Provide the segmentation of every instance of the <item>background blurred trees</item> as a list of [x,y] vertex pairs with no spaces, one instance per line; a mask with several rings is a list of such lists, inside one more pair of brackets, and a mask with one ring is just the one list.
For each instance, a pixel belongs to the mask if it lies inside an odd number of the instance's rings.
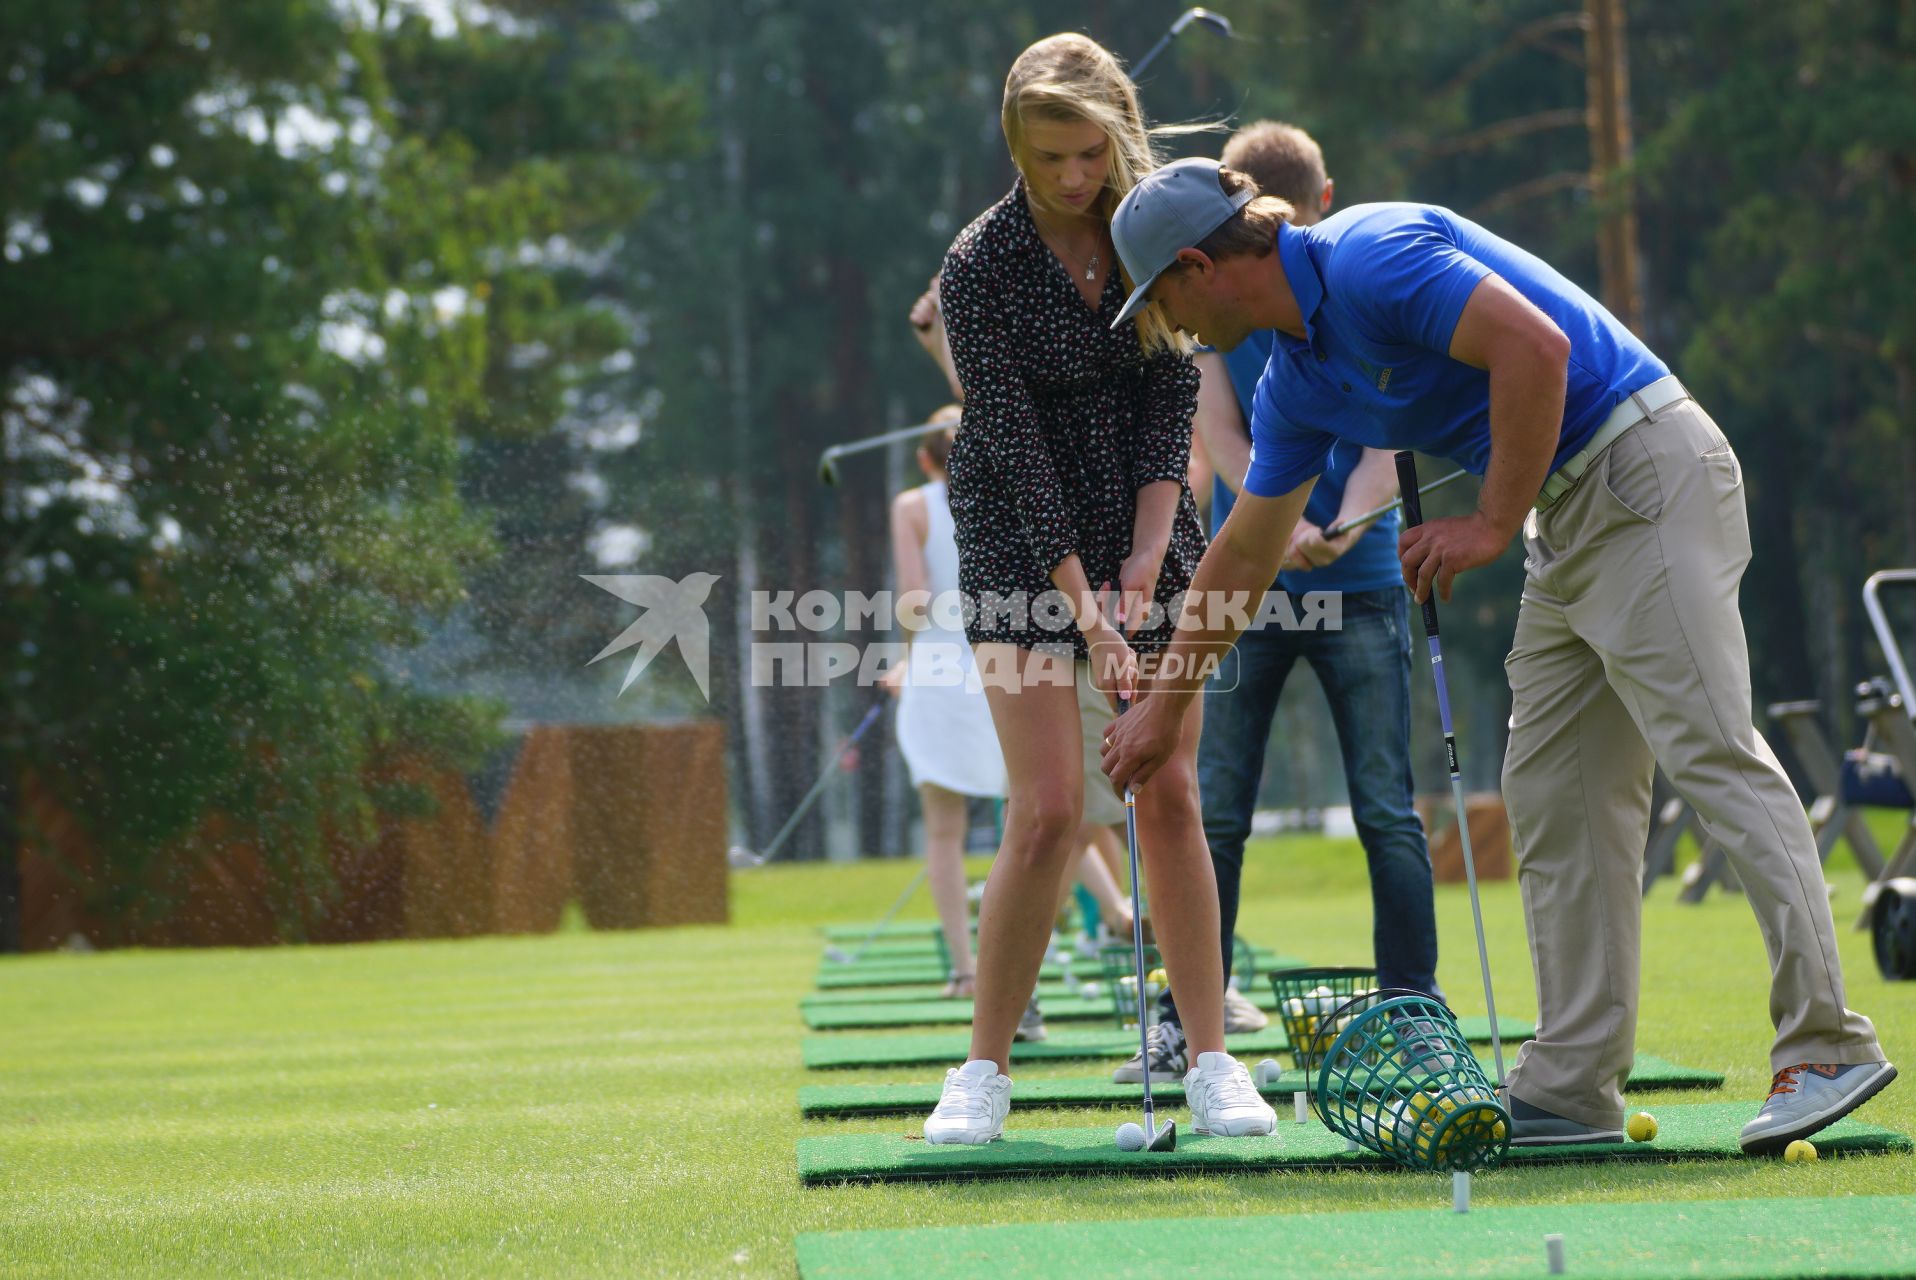
[[[630,619],[579,572],[714,573],[714,703],[732,727],[734,795],[747,838],[767,838],[871,692],[748,689],[741,670],[748,590],[882,587],[887,496],[915,480],[905,449],[848,464],[842,489],[818,486],[812,463],[824,445],[923,419],[945,394],[902,319],[956,231],[1011,184],[996,114],[1003,73],[1018,49],[1051,30],[1083,29],[1129,58],[1149,47],[1179,6],[1131,0],[848,5],[819,0],[171,3],[0,3],[0,136],[6,148],[0,311],[5,433],[0,630],[0,788],[29,766],[56,778],[140,895],[142,859],[209,807],[257,815],[295,895],[325,893],[313,855],[325,824],[366,820],[365,761],[398,742],[468,761],[493,740],[502,712],[537,720],[704,713],[670,654],[624,700],[588,658]],[[1916,5],[1686,0],[1631,9],[1628,27],[1645,334],[1719,417],[1746,462],[1758,560],[1746,601],[1760,698],[1819,694],[1840,716],[1848,684],[1876,659],[1856,620],[1856,587],[1870,569],[1916,560],[1909,263],[1916,258]],[[1597,287],[1583,12],[1578,0],[1231,0],[1238,41],[1188,32],[1144,78],[1146,109],[1158,119],[1287,117],[1322,139],[1342,203],[1407,197],[1451,205]],[[1501,670],[1521,573],[1515,555],[1463,583],[1451,664],[1476,784],[1494,782],[1507,705]],[[861,851],[895,851],[910,807],[892,751],[875,736],[836,813]],[[1314,700],[1287,701],[1268,787],[1284,803],[1331,799],[1334,753]],[[1181,140],[1178,152],[1216,151],[1223,134]]]

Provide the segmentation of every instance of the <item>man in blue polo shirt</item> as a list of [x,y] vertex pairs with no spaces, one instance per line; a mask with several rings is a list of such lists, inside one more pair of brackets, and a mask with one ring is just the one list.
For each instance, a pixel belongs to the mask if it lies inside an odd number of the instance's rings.
[[[1341,442],[1333,448],[1273,588],[1300,600],[1310,593],[1333,593],[1339,601],[1337,626],[1287,628],[1274,622],[1245,631],[1206,687],[1197,765],[1204,831],[1216,874],[1226,977],[1230,976],[1243,861],[1275,713],[1290,673],[1301,660],[1309,664],[1326,696],[1339,743],[1353,817],[1367,861],[1373,902],[1373,957],[1380,986],[1442,995],[1436,981],[1437,941],[1430,861],[1424,830],[1414,810],[1409,745],[1411,642],[1408,603],[1396,549],[1400,523],[1395,513],[1327,540],[1323,534],[1335,522],[1375,510],[1396,498],[1396,473],[1389,453]],[[1262,329],[1228,352],[1198,355],[1202,381],[1195,427],[1216,474],[1210,514],[1213,537],[1227,517],[1246,471],[1253,397],[1277,335]],[[1333,190],[1318,143],[1297,126],[1264,119],[1237,130],[1223,149],[1223,161],[1292,206],[1294,225],[1312,225],[1329,210]],[[1166,991],[1148,1052],[1153,1081],[1182,1080],[1188,1067],[1175,1002]],[[1146,1055],[1140,1052],[1112,1073],[1119,1083],[1141,1080]]]
[[[1280,201],[1258,199],[1249,178],[1208,161],[1183,160],[1146,176],[1114,215],[1113,240],[1135,287],[1119,319],[1154,301],[1173,326],[1228,351],[1258,328],[1280,331],[1253,409],[1253,457],[1238,504],[1198,570],[1169,665],[1229,644],[1243,621],[1205,602],[1266,583],[1337,441],[1445,455],[1484,477],[1477,512],[1404,532],[1398,549],[1414,595],[1447,594],[1456,574],[1491,562],[1522,532],[1527,576],[1508,668],[1514,703],[1504,775],[1538,994],[1540,1027],[1507,1078],[1515,1144],[1619,1141],[1625,1079],[1634,1055],[1640,948],[1640,863],[1657,763],[1733,859],[1771,959],[1772,1092],[1740,1137],[1745,1152],[1772,1152],[1845,1116],[1895,1078],[1868,1019],[1848,1009],[1815,842],[1797,795],[1753,725],[1748,657],[1736,594],[1751,551],[1738,462],[1727,440],[1656,356],[1596,302],[1545,263],[1445,209],[1417,204],[1359,205],[1308,229],[1288,226]],[[1108,736],[1103,763],[1116,786],[1145,782],[1174,746],[1190,692],[1158,682]]]

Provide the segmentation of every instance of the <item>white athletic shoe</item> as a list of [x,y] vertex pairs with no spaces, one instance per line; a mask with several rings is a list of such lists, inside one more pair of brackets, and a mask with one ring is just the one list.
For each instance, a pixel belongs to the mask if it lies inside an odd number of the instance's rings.
[[1231,1137],[1271,1135],[1276,1129],[1276,1115],[1257,1090],[1247,1069],[1231,1055],[1223,1052],[1204,1052],[1184,1079],[1184,1086],[1192,1116],[1193,1126],[1197,1133]]
[[1234,988],[1226,988],[1224,995],[1224,1018],[1226,1034],[1238,1034],[1263,1030],[1268,1026],[1269,1017],[1248,998]]
[[940,1101],[923,1126],[924,1139],[931,1144],[955,1143],[981,1145],[1000,1138],[1009,1109],[1011,1080],[998,1072],[997,1063],[986,1060],[971,1060],[961,1068],[948,1070]]

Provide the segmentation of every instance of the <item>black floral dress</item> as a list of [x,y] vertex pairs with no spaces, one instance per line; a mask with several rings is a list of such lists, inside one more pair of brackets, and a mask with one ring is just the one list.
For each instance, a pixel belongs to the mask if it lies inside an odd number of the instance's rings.
[[1159,625],[1131,637],[1138,652],[1158,651],[1170,640],[1178,605],[1204,551],[1205,539],[1186,477],[1200,374],[1186,355],[1143,356],[1134,324],[1110,328],[1127,295],[1116,269],[1109,269],[1096,312],[1087,305],[1065,267],[1037,235],[1021,179],[1011,192],[960,233],[944,260],[940,303],[966,404],[949,462],[949,487],[970,642],[1008,642],[1028,649],[1070,644],[1079,660],[1088,656],[1083,636],[1068,618],[1046,613],[1041,600],[1054,589],[1050,571],[1075,551],[1093,588],[1115,582],[1131,547],[1137,491],[1153,481],[1175,480],[1182,490],[1156,589]]

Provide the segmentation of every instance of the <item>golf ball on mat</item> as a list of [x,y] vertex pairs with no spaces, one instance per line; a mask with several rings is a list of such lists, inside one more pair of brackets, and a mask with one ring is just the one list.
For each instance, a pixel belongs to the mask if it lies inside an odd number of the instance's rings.
[[1638,1112],[1629,1118],[1625,1131],[1632,1142],[1649,1142],[1657,1137],[1659,1130],[1658,1121],[1648,1112]]
[[1116,1134],[1116,1144],[1119,1149],[1125,1151],[1138,1151],[1143,1149],[1146,1144],[1145,1134],[1141,1126],[1135,1122],[1126,1122],[1118,1127]]
[[1818,1150],[1810,1141],[1798,1139],[1789,1143],[1784,1152],[1785,1163],[1812,1162],[1818,1159]]

